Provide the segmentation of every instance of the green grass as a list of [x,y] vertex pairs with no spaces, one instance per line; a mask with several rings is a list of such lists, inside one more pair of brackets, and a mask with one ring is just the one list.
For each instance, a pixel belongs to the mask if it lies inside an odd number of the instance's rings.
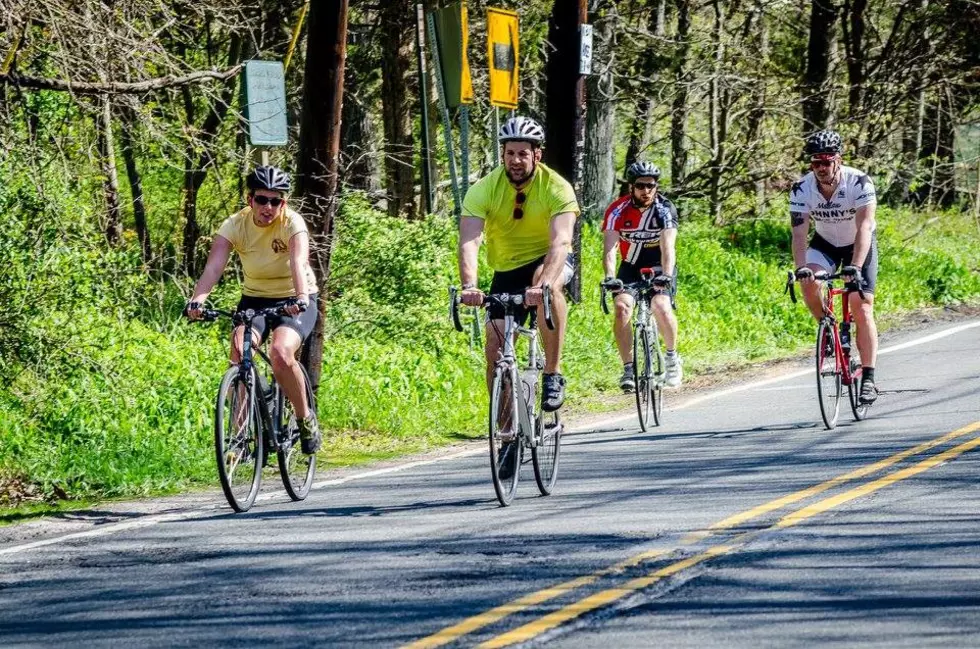
[[[67,293],[53,281],[40,307],[27,313],[8,339],[17,341],[16,356],[0,358],[0,373],[9,379],[0,389],[0,475],[31,486],[38,499],[6,512],[0,523],[55,511],[65,496],[74,501],[168,493],[216,483],[212,452],[212,399],[226,361],[227,325],[191,326],[178,319],[182,298],[171,282],[148,279],[125,254],[114,259],[116,274],[106,279],[102,252],[62,246],[54,235],[48,248],[3,262],[22,265],[39,255],[57,272],[78,278]],[[421,222],[395,221],[351,198],[338,225],[319,404],[326,440],[323,461],[327,468],[383,460],[482,435],[486,406],[482,351],[448,323],[446,286],[455,280],[455,232],[450,222],[436,218]],[[680,349],[690,375],[796,354],[810,346],[814,325],[802,305],[793,305],[783,293],[784,272],[790,267],[789,228],[783,219],[716,229],[700,222],[683,222],[678,244]],[[974,301],[980,296],[976,225],[969,217],[948,212],[920,230],[930,215],[879,210],[880,269],[877,308],[883,322],[895,322],[902,313],[928,306]],[[611,331],[612,319],[598,309],[602,234],[589,224],[583,231],[583,303],[571,307],[563,366],[569,383],[568,404],[575,412],[603,409],[610,400],[595,397],[616,394],[619,361]],[[0,287],[8,304],[28,309],[33,294],[25,274],[23,282]],[[214,301],[229,307],[237,295],[236,281],[226,281]],[[488,286],[491,273],[483,267],[480,282]]]

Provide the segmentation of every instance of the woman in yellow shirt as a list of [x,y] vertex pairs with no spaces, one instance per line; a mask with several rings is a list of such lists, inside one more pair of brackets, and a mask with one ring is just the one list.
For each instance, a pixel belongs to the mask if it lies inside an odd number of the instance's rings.
[[[242,294],[237,310],[269,308],[290,299],[295,303],[286,307],[287,315],[274,318],[255,318],[252,324],[252,340],[258,346],[271,332],[270,357],[275,377],[292,404],[298,418],[303,453],[314,454],[322,443],[316,419],[307,402],[303,375],[295,354],[313,329],[318,315],[316,280],[309,263],[309,236],[307,227],[301,216],[287,206],[290,176],[276,167],[259,166],[247,178],[247,207],[227,218],[220,227],[214,239],[205,268],[194,289],[193,296],[186,309],[187,316],[194,321],[201,317],[203,304],[222,275],[233,250],[240,256],[245,278]],[[238,326],[232,333],[230,362],[237,365],[240,361],[245,326]]]

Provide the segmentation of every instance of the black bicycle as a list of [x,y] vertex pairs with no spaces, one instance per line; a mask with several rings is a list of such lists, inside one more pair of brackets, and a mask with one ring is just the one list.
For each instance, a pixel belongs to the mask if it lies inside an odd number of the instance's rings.
[[633,364],[636,382],[635,397],[641,431],[646,432],[650,427],[650,418],[652,413],[654,425],[659,426],[662,420],[663,398],[663,388],[665,381],[665,362],[656,321],[651,312],[651,300],[656,294],[668,293],[668,288],[654,282],[655,271],[651,268],[642,268],[640,281],[625,284],[619,279],[605,281],[600,284],[601,306],[605,314],[610,314],[606,298],[607,292],[627,292],[632,295],[635,305],[633,313]]
[[[541,376],[544,366],[544,357],[538,341],[537,310],[531,309],[528,327],[521,326],[517,315],[526,302],[524,294],[485,294],[483,306],[498,304],[504,309],[503,347],[494,368],[489,411],[489,430],[490,464],[493,486],[501,506],[508,506],[516,495],[525,449],[530,449],[535,478],[541,495],[551,495],[557,479],[563,428],[558,412],[545,413],[541,407]],[[458,331],[464,331],[459,315],[460,298],[456,288],[450,287],[450,313],[453,324]],[[516,337],[527,338],[529,350],[527,364],[519,371],[516,350]],[[549,287],[544,286],[544,318],[549,329],[555,329],[551,314],[551,295]]]
[[[294,410],[271,371],[271,361],[263,350],[253,345],[251,330],[252,321],[258,317],[277,317],[285,314],[285,308],[295,303],[289,301],[259,311],[250,309],[235,313],[214,309],[204,309],[200,321],[211,322],[222,316],[232,319],[234,327],[245,326],[240,365],[230,367],[222,378],[216,399],[215,420],[215,450],[220,482],[228,503],[236,512],[244,512],[252,507],[260,488],[263,468],[269,461],[270,455],[275,452],[282,481],[289,496],[296,501],[305,499],[312,485],[316,469],[316,455],[302,454],[299,428]],[[316,413],[316,402],[308,374],[301,365],[310,412]],[[260,367],[255,362],[255,354],[264,361]]]

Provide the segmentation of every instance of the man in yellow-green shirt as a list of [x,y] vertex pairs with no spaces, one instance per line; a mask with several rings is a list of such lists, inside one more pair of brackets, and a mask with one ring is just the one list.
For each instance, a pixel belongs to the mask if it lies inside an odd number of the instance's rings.
[[[489,293],[525,293],[527,307],[538,307],[542,322],[543,287],[550,286],[555,331],[542,327],[541,332],[545,350],[542,409],[555,412],[564,402],[565,381],[559,370],[566,323],[567,305],[562,291],[572,274],[571,247],[575,220],[580,211],[571,184],[541,162],[544,131],[538,123],[527,117],[513,117],[500,128],[498,139],[503,150],[503,163],[469,189],[463,202],[459,242],[459,267],[462,286],[461,302],[470,306],[482,306],[485,294],[478,288],[477,267],[478,251],[482,240],[486,240],[489,263],[494,272]],[[494,326],[487,326],[486,347],[488,387],[502,342],[503,314],[499,306],[488,308],[488,318]]]
[[[233,250],[239,253],[245,280],[237,311],[266,309],[287,302],[285,315],[270,318],[258,317],[252,320],[252,338],[256,346],[272,333],[269,354],[275,377],[293,406],[297,417],[303,453],[314,454],[322,442],[315,414],[307,401],[304,377],[296,355],[303,342],[312,332],[318,315],[316,280],[309,263],[309,233],[303,218],[287,206],[290,179],[287,173],[273,166],[259,166],[246,179],[248,188],[247,207],[227,218],[217,232],[204,270],[194,289],[193,295],[184,312],[192,321],[202,316],[203,304],[221,276]],[[245,326],[237,326],[232,333],[230,360],[235,365],[240,363]]]

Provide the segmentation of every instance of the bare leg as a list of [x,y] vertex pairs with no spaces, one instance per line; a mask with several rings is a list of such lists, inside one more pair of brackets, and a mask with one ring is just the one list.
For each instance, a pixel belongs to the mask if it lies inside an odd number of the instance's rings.
[[274,375],[286,396],[292,404],[298,419],[307,419],[311,413],[307,402],[305,381],[300,364],[296,359],[296,355],[302,344],[300,334],[288,326],[282,326],[273,331],[272,336],[270,354]]
[[[555,330],[549,329],[545,323],[543,304],[538,307],[538,321],[545,352],[545,361],[544,374],[555,374],[560,373],[560,367],[561,355],[567,319],[567,303],[563,291],[564,285],[561,278],[551,286],[551,312]],[[533,283],[538,284],[544,266],[538,268],[534,274]]]
[[654,295],[653,302],[653,314],[657,323],[660,333],[663,337],[666,349],[671,350],[676,350],[677,330],[677,321],[668,295]]
[[866,292],[864,301],[861,300],[860,295],[856,292],[849,294],[849,307],[858,326],[857,339],[857,344],[863,367],[875,367],[878,348],[878,335],[873,311],[874,295]]
[[632,336],[631,319],[634,306],[634,301],[632,295],[625,291],[615,296],[614,301],[615,312],[614,333],[621,359],[624,364],[632,362]]
[[[824,310],[820,292],[821,283],[816,281],[801,284],[805,304],[806,304],[814,318],[819,321],[824,317]],[[825,271],[828,269],[816,264],[807,264],[807,267],[816,272],[821,270]]]

